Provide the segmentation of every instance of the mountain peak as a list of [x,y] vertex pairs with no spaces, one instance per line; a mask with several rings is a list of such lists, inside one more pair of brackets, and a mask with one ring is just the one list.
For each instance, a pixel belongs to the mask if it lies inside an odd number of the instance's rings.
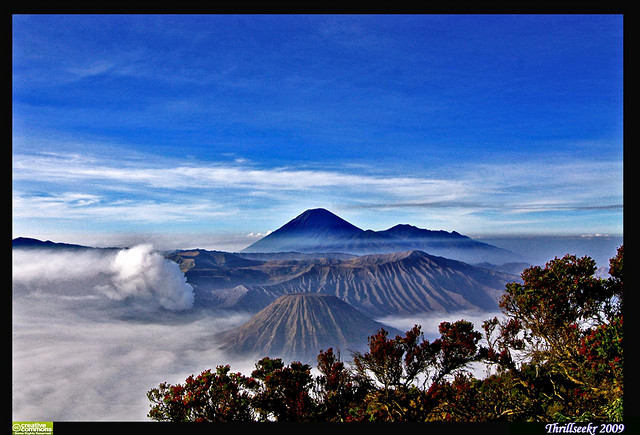
[[315,230],[320,229],[337,229],[342,231],[340,232],[361,232],[362,230],[331,212],[323,208],[316,208],[307,210],[286,224],[281,229],[289,228],[298,230],[311,229]]
[[399,224],[382,231],[363,230],[357,227],[324,208],[313,208],[305,211],[281,227],[241,251],[247,253],[301,252],[312,253],[342,253],[360,255],[420,250],[432,255],[441,256],[470,263],[486,261],[497,264],[514,261],[515,254],[488,244],[476,241],[455,231],[435,230],[424,229],[408,224]]
[[304,215],[315,214],[327,214],[335,216],[337,216],[325,208],[314,208],[312,209],[308,209],[303,212],[300,216]]
[[255,354],[313,361],[321,349],[333,348],[345,350],[362,348],[366,346],[368,337],[374,334],[382,327],[389,331],[398,332],[393,329],[371,319],[347,303],[333,295],[297,293],[282,295],[258,313],[250,320],[240,327],[222,334],[223,348],[227,351],[240,354]]
[[323,208],[316,208],[307,210],[273,232],[243,250],[243,252],[275,252],[298,251],[310,244],[317,246],[326,246],[327,241],[339,241],[357,236],[365,231],[355,226],[331,212]]

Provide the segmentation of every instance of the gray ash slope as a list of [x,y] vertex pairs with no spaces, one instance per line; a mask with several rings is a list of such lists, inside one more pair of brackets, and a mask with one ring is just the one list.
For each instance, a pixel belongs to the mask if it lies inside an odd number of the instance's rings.
[[218,338],[224,351],[234,355],[260,357],[264,356],[315,363],[319,351],[331,348],[336,352],[340,352],[343,357],[348,357],[351,351],[366,349],[369,337],[384,327],[392,337],[402,332],[373,320],[345,302],[334,296],[314,294],[287,294],[279,297],[243,325],[233,330],[219,334]]
[[438,231],[423,229],[411,225],[401,224],[382,231],[363,230],[325,209],[320,208],[307,210],[268,235],[244,249],[241,253],[299,252],[303,253],[320,252],[331,252],[360,255],[388,253],[415,250],[421,250],[430,254],[472,263],[485,262],[500,264],[517,260],[517,254],[489,244],[477,241],[456,232]]
[[410,251],[390,254],[370,255],[332,262],[328,261],[306,264],[284,281],[268,285],[242,285],[214,293],[220,307],[251,311],[255,311],[284,294],[300,293],[333,295],[348,303],[365,314],[374,317],[390,315],[408,315],[429,312],[452,312],[464,310],[492,311],[498,309],[498,301],[507,283],[518,280],[519,276],[473,266],[454,260],[429,255],[421,251]]

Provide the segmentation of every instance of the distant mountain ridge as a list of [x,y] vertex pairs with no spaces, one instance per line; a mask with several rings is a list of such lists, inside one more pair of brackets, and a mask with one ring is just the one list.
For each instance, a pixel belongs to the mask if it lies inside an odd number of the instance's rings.
[[25,237],[18,237],[12,240],[12,248],[25,249],[40,249],[63,250],[115,250],[124,249],[121,247],[97,247],[59,242],[54,242],[49,240],[43,241],[38,239]]
[[455,231],[449,232],[442,230],[432,230],[422,229],[412,225],[406,224],[399,224],[386,230],[377,232],[378,234],[387,235],[397,238],[408,238],[412,237],[419,238],[431,238],[454,239],[469,239],[469,236],[464,236]]
[[62,243],[57,242],[53,242],[49,240],[43,241],[37,239],[24,237],[19,237],[12,240],[12,248],[37,248],[60,249],[93,249],[86,246],[74,244]]
[[399,224],[384,231],[363,230],[323,208],[307,210],[284,225],[241,251],[239,253],[273,253],[293,251],[303,253],[333,252],[358,255],[377,254],[415,250],[420,250],[431,254],[459,260],[469,263],[487,262],[500,264],[518,260],[518,255],[507,250],[485,243],[474,240],[455,231],[431,230],[423,229],[407,224]]

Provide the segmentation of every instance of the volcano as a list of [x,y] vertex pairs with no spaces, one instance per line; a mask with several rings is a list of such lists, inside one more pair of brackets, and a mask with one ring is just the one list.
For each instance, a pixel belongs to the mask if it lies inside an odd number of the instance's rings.
[[398,330],[384,325],[366,316],[350,305],[335,296],[315,294],[287,294],[280,297],[259,312],[245,324],[233,330],[221,334],[222,349],[232,354],[259,357],[267,356],[312,363],[316,361],[318,353],[331,347],[337,352],[344,354],[352,350],[365,350],[368,344],[368,338],[384,327],[391,335],[402,334]]
[[307,210],[278,229],[241,251],[249,253],[264,252],[329,252],[334,249],[340,250],[348,241],[352,241],[361,236],[364,231],[325,209],[319,208]]
[[[336,296],[364,314],[375,318],[392,315],[409,315],[431,312],[454,312],[463,310],[482,311],[496,311],[506,284],[518,280],[518,276],[471,265],[455,260],[429,255],[419,250],[386,254],[377,254],[332,261],[318,261],[290,266],[286,263],[278,262],[280,268],[293,267],[287,279],[265,285],[239,285],[234,288],[215,292],[220,307],[252,312],[256,312],[283,294],[303,293]],[[262,270],[277,270],[265,263]]]
[[455,231],[431,230],[419,228],[408,224],[400,224],[383,231],[363,230],[325,209],[318,208],[307,210],[281,227],[241,251],[241,253],[277,253],[288,252],[311,253],[338,253],[358,255],[379,254],[416,250],[420,250],[432,255],[436,255],[469,263],[478,263],[483,262],[501,264],[519,260],[517,254],[492,245],[474,240]]

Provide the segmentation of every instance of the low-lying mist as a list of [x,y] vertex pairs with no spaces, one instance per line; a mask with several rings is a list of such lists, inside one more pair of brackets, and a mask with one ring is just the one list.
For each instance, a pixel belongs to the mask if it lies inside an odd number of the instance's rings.
[[252,370],[254,362],[234,360],[218,350],[212,338],[216,332],[238,326],[249,318],[248,314],[193,309],[193,291],[176,264],[155,253],[149,245],[118,251],[87,250],[58,252],[29,250],[13,250],[13,352],[13,420],[32,421],[126,421],[145,420],[150,406],[145,393],[162,382],[183,382],[187,376],[221,364],[231,364],[233,370],[245,372]]
[[417,324],[421,326],[421,331],[427,340],[431,341],[440,337],[439,326],[441,322],[454,322],[460,320],[465,320],[471,322],[477,331],[482,331],[482,323],[486,320],[496,317],[501,318],[505,317],[501,312],[475,311],[470,311],[444,312],[432,312],[407,316],[387,316],[375,319],[382,323],[393,327],[403,331],[407,331]]
[[[194,307],[193,291],[176,263],[167,260],[148,244],[121,250],[13,250],[13,350],[13,421],[144,421],[149,410],[146,392],[162,382],[182,383],[187,376],[221,364],[230,364],[233,371],[250,374],[256,362],[225,354],[217,346],[215,333],[242,325],[250,318],[250,314]],[[405,317],[387,317],[377,320],[404,331],[419,323],[427,339],[439,337],[438,326],[441,321],[470,320],[479,330],[481,322],[499,313],[465,312]],[[343,360],[350,361],[350,355],[342,355]]]

